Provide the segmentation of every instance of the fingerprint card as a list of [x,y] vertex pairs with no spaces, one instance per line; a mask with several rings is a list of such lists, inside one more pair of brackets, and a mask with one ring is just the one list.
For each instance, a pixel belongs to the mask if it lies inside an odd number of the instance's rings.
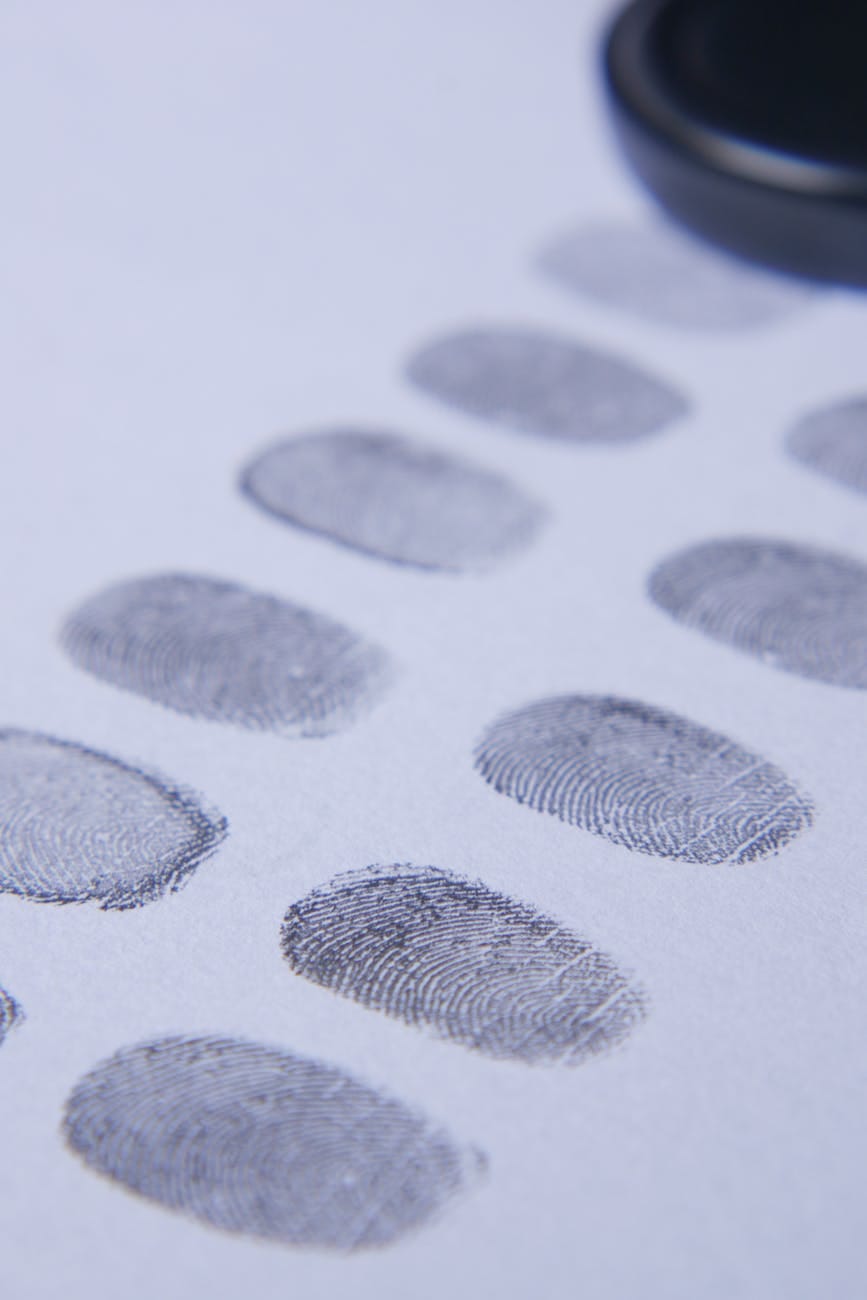
[[4,634],[0,641],[0,1287],[4,1300],[284,1300],[486,1300],[853,1300],[863,1294],[865,876],[867,737],[867,299],[783,278],[714,250],[666,219],[627,172],[606,114],[599,48],[615,7],[605,0],[285,3],[9,5],[0,62],[6,180],[2,245]]

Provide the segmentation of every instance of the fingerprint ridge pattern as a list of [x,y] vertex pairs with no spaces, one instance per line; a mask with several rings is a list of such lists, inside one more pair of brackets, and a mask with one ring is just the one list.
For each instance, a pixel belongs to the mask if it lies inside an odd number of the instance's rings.
[[73,742],[19,729],[0,730],[0,891],[45,903],[78,903],[94,900],[106,911],[138,907],[179,889],[189,877],[221,844],[229,831],[226,819],[188,790],[164,778]]
[[547,813],[634,851],[682,861],[709,865],[749,863],[776,852],[812,823],[812,805],[778,768],[725,737],[676,714],[635,701],[609,696],[577,695],[545,698],[499,718],[484,733],[475,750],[475,767],[494,789],[537,811]]
[[494,1058],[529,1064],[575,1065],[622,1042],[645,1015],[645,994],[625,978],[611,958],[534,908],[469,879],[435,867],[394,864],[342,873],[292,906],[285,917],[281,938],[282,950],[293,971],[319,985],[397,1019]]
[[867,493],[867,397],[861,396],[820,408],[805,415],[792,426],[786,437],[786,448],[790,456],[805,467],[844,487],[861,494]]
[[490,569],[530,543],[540,528],[545,511],[503,476],[424,443],[385,431],[339,428],[283,439],[256,457],[241,474],[241,493],[272,517],[357,552],[393,563],[427,570],[457,573]]
[[88,600],[70,615],[61,631],[61,643],[74,663],[99,679],[190,717],[289,736],[314,737],[329,735],[352,723],[380,697],[393,677],[386,653],[322,614],[229,582],[191,574],[162,574],[118,583]]
[[4,1041],[10,1031],[19,1025],[24,1019],[24,1013],[20,1005],[0,986],[0,1046]]
[[867,689],[867,566],[847,556],[808,545],[770,538],[737,537],[711,540],[684,549],[662,561],[650,575],[647,591],[656,605],[679,623],[781,670],[815,681],[855,689]]
[[470,1187],[484,1170],[484,1158],[472,1148],[463,1148],[418,1113],[333,1066],[256,1043],[231,1038],[174,1036],[121,1050],[82,1078],[67,1101],[63,1125],[67,1145],[93,1169],[137,1194],[223,1230],[289,1244],[345,1251],[388,1245],[436,1216],[456,1194]]

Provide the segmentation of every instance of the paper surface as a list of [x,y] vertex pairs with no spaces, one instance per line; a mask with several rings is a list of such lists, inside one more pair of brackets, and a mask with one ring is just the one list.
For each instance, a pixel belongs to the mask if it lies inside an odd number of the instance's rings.
[[[859,295],[809,293],[734,271],[667,234],[621,164],[603,111],[596,58],[606,5],[567,3],[101,4],[7,4],[2,52],[3,201],[2,725],[57,739],[124,764],[98,772],[133,841],[156,797],[148,773],[193,793],[210,856],[172,858],[179,832],[159,819],[163,875],[127,878],[119,895],[142,905],[102,908],[90,861],[112,859],[87,811],[96,769],[75,750],[17,749],[2,759],[6,892],[0,894],[0,1118],[3,1297],[418,1297],[854,1300],[863,1290],[865,874],[867,725],[858,562],[867,563],[867,499],[856,490],[867,305]],[[302,1061],[315,1107],[336,1071],[430,1122],[473,1166],[464,1189],[413,1230],[359,1251],[291,1244],[217,1226],[208,1172],[196,1167],[212,1223],[131,1191],[72,1152],[60,1126],[69,1097],[117,1052],[176,1037],[249,1043]],[[535,958],[523,906],[590,944],[641,997],[641,1011],[605,1053],[550,1044],[533,1063],[514,1037],[474,1045],[440,1022],[415,1025],[330,988],[318,953],[321,892],[343,873],[399,864],[438,868],[504,899],[520,959],[509,986],[518,1002]],[[229,660],[191,667],[154,660],[163,625],[124,584],[180,573],[243,592],[225,623]],[[642,796],[646,776],[683,795],[711,734],[724,739],[757,834],[745,837],[713,781],[700,797],[713,832],[696,851],[685,826]],[[285,440],[338,430],[387,436],[349,464],[343,452],[276,467],[258,460]],[[283,695],[248,660],[267,630],[278,669],[297,630],[284,604],[321,617]],[[692,547],[750,538],[753,584]],[[763,538],[842,556],[830,569],[760,550]],[[56,828],[68,828],[49,857],[42,902],[24,865]],[[813,633],[794,613],[805,576],[819,583]],[[562,696],[591,703],[531,716],[502,730],[504,717]],[[593,773],[569,767],[576,728],[595,745]],[[351,673],[305,694],[312,665],[346,664]],[[412,508],[364,514],[381,481]],[[98,1091],[91,1150],[105,1150],[106,1094]],[[564,769],[554,795],[539,773],[558,744]],[[260,692],[257,721],[240,726],[242,688]],[[380,1103],[337,1083],[356,1104],[375,1128]],[[305,949],[283,921],[304,899]],[[266,618],[246,591],[284,602]],[[483,1001],[467,962],[461,996]],[[132,651],[126,641],[133,615],[148,625]],[[273,1057],[254,1057],[264,1096]],[[599,698],[643,706],[604,715]],[[196,605],[205,639],[214,606]],[[815,416],[854,401],[854,415]]]

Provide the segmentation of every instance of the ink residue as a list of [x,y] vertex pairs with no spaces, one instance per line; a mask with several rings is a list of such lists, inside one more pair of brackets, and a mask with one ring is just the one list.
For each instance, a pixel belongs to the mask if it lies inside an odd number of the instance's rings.
[[131,908],[150,902],[175,889],[220,845],[228,830],[224,817],[204,808],[196,796],[153,774],[148,774],[104,754],[47,736],[19,730],[0,731],[0,890],[40,902],[67,903],[95,900],[104,909]]
[[622,1041],[644,1015],[644,996],[621,975],[613,961],[586,941],[530,907],[475,882],[436,868],[402,864],[344,873],[291,906],[281,934],[283,953],[295,973],[364,1005],[495,1058],[531,1064],[576,1064]]
[[431,342],[412,356],[405,371],[410,381],[421,390],[450,407],[513,431],[569,443],[596,443],[608,445],[627,443],[658,433],[687,412],[688,404],[679,392],[622,359],[573,342],[566,338],[527,329],[502,327],[463,330]]
[[235,1039],[172,1037],[122,1050],[87,1074],[67,1101],[64,1127],[68,1145],[92,1168],[136,1193],[222,1229],[291,1244],[347,1251],[390,1244],[433,1217],[457,1192],[473,1183],[485,1163],[475,1150],[461,1148],[421,1116],[338,1069],[298,1055]]
[[24,1020],[23,1011],[13,998],[0,987],[0,1044],[1,1046],[10,1031]]
[[805,545],[765,539],[737,538],[711,541],[685,549],[661,563],[649,578],[649,595],[658,606],[682,624],[777,668],[811,680],[855,689],[867,689],[867,566],[841,555]]
[[160,575],[119,583],[89,600],[69,616],[62,633],[62,643],[75,663],[98,678],[191,717],[293,736],[322,736],[340,730],[379,697],[389,678],[387,655],[346,628],[317,613],[228,582],[192,575]]
[[610,223],[579,227],[553,240],[543,249],[538,262],[540,270],[564,289],[641,319],[688,330],[739,330],[774,322],[796,312],[812,300],[814,292],[782,276],[758,270],[661,224],[642,226]]
[[722,736],[680,716],[634,701],[602,696],[567,696],[541,700],[499,719],[486,731],[476,750],[476,768],[500,794],[636,851],[695,864],[747,863],[776,852],[812,823],[812,806],[779,769]]
[[263,453],[247,467],[242,479],[243,490],[252,501],[279,519],[377,558],[427,569],[459,572],[492,567],[531,541],[541,522],[543,510],[503,477],[424,444],[383,432],[338,429],[284,440]]
[[788,435],[786,443],[789,454],[801,464],[843,486],[863,494],[867,493],[867,397],[861,397],[825,407],[807,414],[793,426]]

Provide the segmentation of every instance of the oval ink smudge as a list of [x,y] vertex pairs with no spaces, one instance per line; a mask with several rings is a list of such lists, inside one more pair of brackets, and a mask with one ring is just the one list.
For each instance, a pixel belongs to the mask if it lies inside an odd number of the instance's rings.
[[786,439],[787,452],[799,463],[838,484],[863,494],[867,492],[867,396],[836,403],[809,413],[793,425]]
[[776,274],[758,270],[661,224],[606,223],[581,226],[550,241],[538,257],[539,270],[565,290],[648,322],[686,329],[733,331],[769,324],[793,314],[811,301],[815,292]]
[[506,429],[567,443],[615,445],[634,441],[658,433],[687,412],[689,404],[679,392],[625,360],[574,342],[567,338],[530,329],[501,327],[464,329],[437,339],[418,350],[406,366],[407,379],[423,392],[458,411],[487,420]]
[[775,667],[814,681],[858,689],[867,689],[867,566],[845,556],[806,545],[768,539],[736,538],[709,541],[684,549],[662,562],[652,573],[647,587],[652,600],[678,622]]
[[291,736],[324,736],[343,729],[379,697],[389,678],[387,655],[343,626],[318,613],[229,582],[194,575],[174,574],[141,578],[120,583],[96,595],[73,612],[62,630],[62,644],[75,663],[100,679],[191,717]]
[[538,811],[547,813],[635,851],[694,864],[749,863],[776,852],[812,823],[812,806],[779,769],[719,734],[678,715],[631,700],[597,695],[575,695],[544,699],[501,717],[488,728],[475,750],[475,767],[494,789]]
[[412,1025],[427,1027],[440,1037],[499,1059],[524,1063],[576,1065],[622,1041],[644,1016],[644,995],[629,983],[608,956],[533,908],[468,879],[437,868],[401,864],[346,872],[291,906],[282,927],[282,951],[294,972],[339,994]]
[[267,450],[250,464],[242,476],[242,489],[251,500],[277,518],[377,558],[426,569],[458,572],[490,568],[530,542],[538,529],[544,512],[504,477],[425,444],[385,432],[337,429],[286,439]]
[[3,1043],[9,1032],[19,1024],[25,1017],[18,1003],[0,986],[0,1046]]
[[447,1134],[401,1103],[363,1084],[337,1068],[295,1054],[236,1039],[171,1037],[122,1050],[82,1078],[67,1102],[63,1129],[69,1146],[94,1170],[165,1207],[189,1214],[217,1228],[291,1244],[347,1251],[389,1244],[433,1217],[455,1194],[472,1183],[484,1164],[477,1152],[457,1146]]
[[0,890],[39,902],[76,903],[93,900],[106,910],[137,907],[178,889],[201,863],[214,852],[227,835],[227,820],[212,810],[206,810],[197,797],[162,778],[137,769],[107,755],[67,741],[27,731],[0,730]]

